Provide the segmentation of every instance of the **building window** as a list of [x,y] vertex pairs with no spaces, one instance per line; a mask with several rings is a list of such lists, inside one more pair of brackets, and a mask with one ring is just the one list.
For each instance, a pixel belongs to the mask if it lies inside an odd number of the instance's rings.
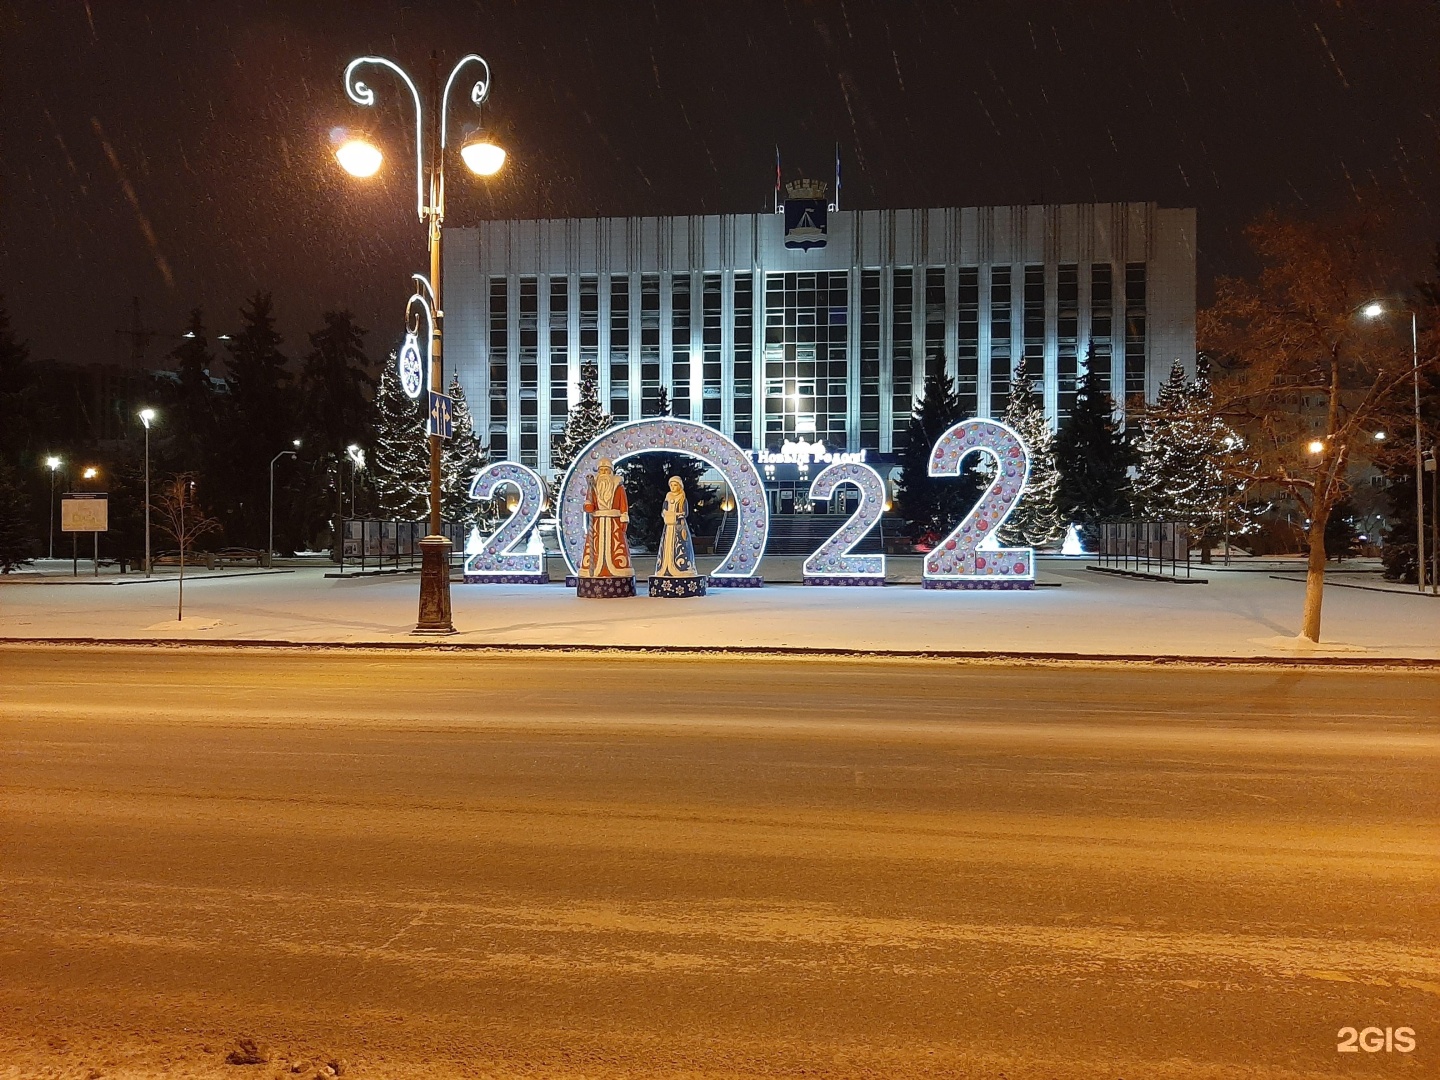
[[1091,333],[1086,365],[1087,371],[1093,375],[1093,388],[1106,394],[1111,393],[1111,362],[1113,342],[1113,272],[1110,264],[1093,264],[1091,268]]
[[913,270],[896,268],[892,272],[892,306],[891,317],[892,339],[892,422],[894,445],[897,451],[903,447],[913,407]]
[[588,363],[598,363],[598,322],[599,314],[598,291],[598,277],[591,275],[580,276],[579,289],[579,311],[580,359],[582,366]]
[[689,274],[682,273],[672,276],[672,360],[670,393],[673,415],[687,419],[691,418],[690,356],[691,346],[691,282]]
[[568,335],[569,281],[564,275],[550,278],[549,336],[550,354],[550,435],[552,453],[558,451],[563,440],[563,434],[569,406],[568,395],[569,354]]
[[991,268],[991,302],[990,306],[991,346],[990,394],[989,415],[993,418],[1001,418],[1008,408],[1012,371],[1011,337],[1012,273],[1010,266],[996,266]]
[[861,271],[859,343],[859,381],[860,385],[859,420],[859,445],[861,449],[878,450],[880,430],[880,358],[882,315],[880,270]]
[[489,347],[489,442],[492,455],[497,458],[505,457],[507,448],[509,333],[507,280],[503,277],[491,277],[490,282]]
[[931,267],[926,270],[925,281],[924,336],[925,376],[937,375],[944,377],[946,364],[945,349],[945,271],[943,267]]
[[614,275],[610,282],[610,337],[609,341],[610,389],[610,411],[617,423],[629,420],[629,347],[630,341],[629,278],[622,275]]
[[1126,328],[1125,335],[1124,390],[1127,401],[1138,394],[1142,405],[1146,389],[1146,334],[1147,330],[1146,265],[1141,263],[1127,263],[1125,274]]
[[733,436],[736,444],[748,450],[753,445],[753,387],[754,383],[753,360],[754,295],[753,278],[750,273],[736,273],[734,279],[734,305],[733,328],[734,381],[733,400],[734,417]]
[[704,274],[702,278],[702,402],[701,420],[708,425],[719,428],[721,419],[722,337],[722,282],[720,274]]
[[767,445],[776,446],[786,441],[823,440],[828,446],[848,447],[847,429],[848,363],[848,273],[836,272],[769,274],[766,279],[765,402]]
[[1061,264],[1057,271],[1057,422],[1066,419],[1073,410],[1076,395],[1078,363],[1078,266],[1074,264]]
[[641,276],[640,332],[641,416],[651,416],[657,414],[661,372],[660,349],[660,279],[658,274],[649,274]]
[[1030,264],[1024,270],[1023,325],[1023,344],[1022,361],[1029,377],[1043,393],[1044,378],[1045,314],[1046,298],[1044,265]]
[[979,367],[978,360],[979,338],[979,271],[977,267],[960,267],[958,271],[956,380],[962,415],[968,417],[977,415],[979,402]]
[[519,374],[521,463],[533,467],[538,464],[538,277],[524,275],[519,282]]

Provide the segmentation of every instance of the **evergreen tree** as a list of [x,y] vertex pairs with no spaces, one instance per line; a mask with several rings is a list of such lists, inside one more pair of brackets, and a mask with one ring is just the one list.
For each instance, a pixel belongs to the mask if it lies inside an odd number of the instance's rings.
[[1246,485],[1242,478],[1255,470],[1242,437],[1219,414],[1203,364],[1194,382],[1187,381],[1183,365],[1177,360],[1153,403],[1144,409],[1134,444],[1138,474],[1132,489],[1137,511],[1148,519],[1185,522],[1201,545],[1204,560],[1208,562],[1210,550],[1225,534],[1240,535],[1254,527],[1254,516],[1243,503]]
[[429,474],[429,456],[425,417],[420,401],[411,399],[405,394],[396,370],[396,356],[392,350],[389,362],[382,371],[374,401],[375,413],[373,450],[370,464],[371,481],[382,516],[398,520],[418,521],[428,514]]
[[568,415],[560,446],[552,461],[553,468],[563,475],[580,451],[596,436],[613,425],[613,417],[602,409],[598,395],[598,365],[593,361],[587,361],[581,364],[579,399]]
[[481,512],[482,508],[469,497],[470,486],[476,475],[488,461],[488,453],[475,432],[473,418],[456,372],[447,391],[452,400],[453,437],[442,442],[442,506],[446,520],[470,526],[486,515]]
[[219,413],[217,389],[210,373],[215,359],[210,351],[201,308],[191,310],[186,332],[168,357],[174,364],[174,378],[165,385],[165,423],[160,430],[164,457],[205,479],[214,477],[208,465],[223,453],[228,453],[217,436],[217,421]]
[[230,354],[226,382],[238,418],[259,436],[258,442],[281,449],[294,438],[289,429],[289,398],[286,392],[291,376],[286,367],[288,361],[280,349],[283,338],[276,330],[271,294],[257,291],[240,311],[244,326],[226,343]]
[[921,399],[914,408],[900,455],[900,473],[896,488],[896,509],[904,521],[907,534],[918,543],[930,544],[949,533],[976,502],[982,489],[977,470],[976,455],[971,455],[961,464],[965,472],[954,478],[929,476],[928,469],[932,449],[942,434],[965,416],[956,385],[940,371],[927,374]]
[[1064,522],[1077,524],[1082,531],[1087,549],[1094,550],[1099,538],[1099,522],[1122,519],[1130,513],[1130,484],[1127,472],[1132,460],[1132,453],[1114,418],[1114,407],[1110,396],[1099,388],[1096,372],[1088,370],[1080,383],[1072,413],[1060,427],[1055,440],[1055,456],[1060,478],[1057,502]]
[[268,463],[275,454],[290,448],[298,430],[287,388],[291,378],[280,346],[282,339],[274,327],[273,304],[269,293],[256,292],[240,312],[244,326],[229,339],[226,383],[229,397],[223,413],[229,454],[216,463],[223,466],[222,483],[233,505],[217,507],[232,539],[244,538],[246,543],[256,547],[263,546],[268,525],[268,470],[255,467],[257,462]]
[[20,462],[30,450],[28,436],[33,419],[26,400],[33,374],[29,358],[28,345],[17,337],[10,325],[8,313],[0,306],[0,461]]
[[36,545],[32,535],[29,499],[16,481],[14,469],[0,460],[0,573],[6,574],[31,562]]
[[309,479],[299,504],[304,515],[303,532],[313,540],[332,532],[338,502],[336,488],[345,454],[345,447],[352,443],[373,445],[370,365],[363,348],[365,331],[355,325],[353,314],[346,310],[323,312],[324,327],[308,335],[312,348],[304,359],[300,375],[300,421],[305,429],[300,454]]
[[370,364],[363,347],[365,331],[357,326],[351,313],[343,310],[323,313],[324,328],[309,335],[311,350],[304,360],[300,380],[303,416],[307,431],[306,445],[313,445],[317,453],[334,453],[353,442],[370,443],[373,382],[369,373]]
[[1059,476],[1055,461],[1054,434],[1044,411],[1043,404],[1023,361],[1018,368],[1003,421],[1018,433],[1029,454],[1029,476],[1019,501],[998,534],[999,543],[1009,545],[1042,546],[1058,538],[1064,530],[1057,503]]

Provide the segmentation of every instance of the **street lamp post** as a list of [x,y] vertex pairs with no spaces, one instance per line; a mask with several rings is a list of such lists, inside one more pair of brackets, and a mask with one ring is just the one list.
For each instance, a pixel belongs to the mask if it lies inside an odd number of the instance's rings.
[[[355,75],[358,68],[368,65],[389,68],[410,89],[415,109],[416,203],[418,218],[426,224],[430,261],[429,289],[433,303],[427,386],[433,395],[442,380],[442,339],[443,313],[441,285],[443,224],[445,205],[444,165],[447,142],[448,101],[457,76],[468,63],[479,64],[484,75],[473,84],[468,97],[477,108],[489,97],[491,71],[483,57],[469,53],[457,62],[441,88],[437,55],[431,54],[431,109],[427,119],[417,85],[397,63],[383,57],[365,56],[351,61],[344,74],[345,91],[355,104],[373,106],[376,93]],[[441,475],[441,433],[433,421],[428,434],[430,479],[429,534],[421,541],[422,567],[418,618],[415,634],[453,634],[449,573],[450,540],[442,534]],[[461,158],[472,172],[485,176],[496,174],[504,163],[505,152],[487,138],[478,126],[467,135],[461,147]],[[384,160],[380,150],[360,135],[346,139],[336,150],[337,161],[352,175],[364,177],[376,174]]]
[[145,574],[148,579],[152,572],[151,564],[150,457],[150,426],[156,415],[152,408],[143,408],[138,414],[144,428],[145,522],[145,552],[144,561]]
[[278,453],[271,459],[269,467],[269,505],[268,556],[272,563],[275,554],[274,535],[274,466],[284,456],[296,457],[301,441],[297,438],[292,445],[297,449],[285,450]]
[[1437,455],[1440,455],[1440,446],[1432,445],[1429,449],[1425,450],[1422,463],[1423,473],[1430,475],[1431,528],[1429,579],[1432,592],[1436,595],[1440,595],[1440,463],[1437,463]]
[[[1427,575],[1424,516],[1424,475],[1419,367],[1418,358],[1418,322],[1416,312],[1412,309],[1407,312],[1410,316],[1412,335],[1412,376],[1414,400],[1414,439],[1417,530],[1417,585],[1421,593],[1425,592]],[[1386,306],[1376,300],[1364,306],[1362,314],[1373,320],[1386,314]]]
[[57,456],[47,456],[45,463],[51,474],[50,493],[49,534],[49,559],[54,560],[55,491],[56,473],[63,461]]

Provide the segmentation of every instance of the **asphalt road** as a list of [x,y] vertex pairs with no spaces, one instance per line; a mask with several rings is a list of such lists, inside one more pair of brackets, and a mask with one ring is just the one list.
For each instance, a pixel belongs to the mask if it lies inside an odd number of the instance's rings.
[[[1222,668],[1023,666],[748,659],[0,647],[0,1077],[313,1076],[332,1060],[353,1077],[889,1077],[1080,1078],[1440,1076],[1440,673]],[[1415,1051],[1336,1052],[1341,1027],[1414,1028]],[[264,1065],[223,1064],[239,1037],[265,1043]]]

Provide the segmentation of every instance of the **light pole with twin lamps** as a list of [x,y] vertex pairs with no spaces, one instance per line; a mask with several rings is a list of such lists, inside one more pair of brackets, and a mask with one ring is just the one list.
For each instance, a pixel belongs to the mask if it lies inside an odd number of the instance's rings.
[[[427,411],[431,417],[428,437],[430,464],[429,533],[421,542],[422,565],[417,634],[453,634],[450,592],[449,539],[442,535],[441,477],[442,399],[442,339],[443,309],[441,299],[442,227],[445,210],[444,169],[447,143],[448,103],[456,78],[469,63],[477,64],[483,73],[470,88],[469,99],[478,109],[488,97],[491,83],[488,63],[475,53],[460,58],[441,87],[438,55],[431,53],[430,110],[427,118],[416,83],[397,63],[383,57],[365,56],[351,61],[344,74],[345,92],[360,106],[375,105],[375,93],[356,74],[364,66],[385,67],[397,75],[411,92],[415,110],[416,206],[419,219],[427,225],[430,262],[429,290],[432,302]],[[362,133],[353,133],[336,148],[336,158],[346,171],[356,177],[373,176],[383,164],[383,152]],[[459,154],[469,170],[484,177],[496,174],[504,164],[505,151],[487,138],[478,123],[464,138]]]

